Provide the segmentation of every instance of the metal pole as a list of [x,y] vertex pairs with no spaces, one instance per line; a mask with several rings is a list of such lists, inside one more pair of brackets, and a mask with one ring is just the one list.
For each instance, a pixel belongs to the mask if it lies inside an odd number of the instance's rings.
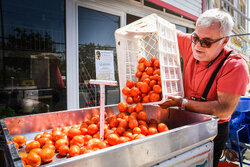
[[100,137],[101,141],[104,141],[104,120],[105,114],[104,116],[105,108],[105,85],[117,86],[115,85],[117,85],[117,81],[101,80],[90,80],[89,83],[92,84],[96,84],[100,85]]

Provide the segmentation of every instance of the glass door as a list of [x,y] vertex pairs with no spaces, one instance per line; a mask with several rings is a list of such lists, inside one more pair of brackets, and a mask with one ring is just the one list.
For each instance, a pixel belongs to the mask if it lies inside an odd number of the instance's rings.
[[56,0],[52,1],[48,0],[26,1],[12,0],[1,0],[0,3],[1,8],[0,11],[0,35],[1,39],[0,50],[0,119],[7,117],[48,112],[63,110],[65,110],[67,105],[66,96],[67,83],[66,72],[66,58],[65,54],[66,50],[65,37],[65,0]]
[[[111,14],[109,12],[101,11],[80,6],[78,6],[78,52],[79,90],[79,108],[99,106],[100,99],[99,94],[100,89],[98,85],[90,85],[89,82],[90,79],[96,79],[95,56],[95,50],[104,50],[113,51],[113,55],[115,76],[115,80],[118,81],[118,74],[116,54],[115,35],[114,37],[115,30],[119,28],[121,19],[119,15]],[[106,86],[105,90],[106,90],[105,104],[115,104],[119,103],[120,99],[119,90],[119,83],[117,87]]]

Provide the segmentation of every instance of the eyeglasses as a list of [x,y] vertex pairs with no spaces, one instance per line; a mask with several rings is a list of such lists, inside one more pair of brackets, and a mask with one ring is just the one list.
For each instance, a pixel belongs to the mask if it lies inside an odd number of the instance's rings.
[[220,38],[216,40],[213,40],[209,38],[199,39],[198,35],[194,32],[193,32],[191,36],[191,38],[192,42],[196,45],[199,41],[200,43],[200,45],[205,48],[210,48],[212,44],[213,44],[223,39],[223,38],[230,37],[239,36],[250,35],[250,33],[243,34],[239,34],[231,35]]
[[212,44],[213,44],[221,40],[226,37],[228,36],[226,36],[215,40],[207,39],[209,38],[199,39],[199,38],[196,33],[192,33],[191,38],[192,42],[196,45],[199,41],[201,46],[201,47],[206,48],[210,48]]

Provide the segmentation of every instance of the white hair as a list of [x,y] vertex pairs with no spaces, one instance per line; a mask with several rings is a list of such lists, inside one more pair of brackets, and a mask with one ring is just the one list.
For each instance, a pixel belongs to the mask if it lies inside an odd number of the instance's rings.
[[230,14],[224,11],[217,8],[216,8],[205,11],[203,14],[201,14],[196,23],[196,26],[207,27],[211,26],[213,24],[219,23],[220,27],[220,32],[222,36],[226,36],[230,35],[231,32],[233,28],[234,23],[232,18]]

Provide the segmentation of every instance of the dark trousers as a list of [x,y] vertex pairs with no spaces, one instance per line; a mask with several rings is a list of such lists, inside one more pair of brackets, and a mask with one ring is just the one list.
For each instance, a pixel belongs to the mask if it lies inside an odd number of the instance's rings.
[[225,144],[229,136],[229,122],[224,122],[226,123],[218,124],[218,133],[214,140],[214,152],[213,167],[217,167],[219,162],[220,157],[225,146]]

